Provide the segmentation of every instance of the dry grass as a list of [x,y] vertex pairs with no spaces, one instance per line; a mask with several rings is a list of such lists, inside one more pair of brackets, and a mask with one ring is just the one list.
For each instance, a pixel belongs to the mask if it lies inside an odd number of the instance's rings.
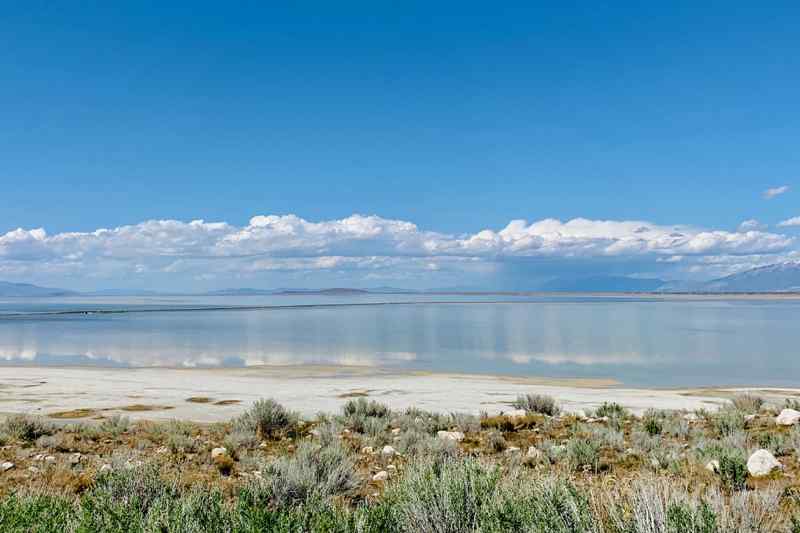
[[71,410],[51,413],[47,415],[49,418],[60,419],[75,419],[86,418],[97,415],[97,411],[86,408],[80,408]]
[[[252,490],[273,507],[302,505],[318,496],[323,503],[332,500],[353,512],[374,501],[388,501],[397,512],[412,513],[416,524],[428,524],[419,514],[435,503],[482,488],[468,483],[496,483],[485,487],[489,507],[464,507],[466,515],[451,519],[456,523],[475,524],[474,520],[500,520],[490,528],[480,521],[483,532],[524,530],[534,509],[549,521],[529,531],[561,531],[558,520],[563,518],[536,498],[557,498],[569,505],[585,505],[575,494],[586,494],[592,505],[569,517],[587,521],[587,512],[602,520],[606,532],[616,532],[608,526],[619,520],[625,531],[742,531],[769,531],[779,520],[783,528],[793,513],[800,513],[800,429],[777,427],[770,417],[762,415],[742,427],[739,412],[728,408],[686,424],[682,413],[652,412],[639,418],[615,407],[606,407],[608,419],[588,422],[567,414],[553,417],[533,413],[523,417],[482,417],[478,428],[472,416],[434,414],[416,409],[395,413],[376,403],[357,399],[339,416],[325,414],[311,421],[297,422],[275,403],[253,412],[249,423],[199,424],[178,421],[131,423],[121,416],[54,427],[37,418],[16,418],[0,425],[4,445],[0,450],[0,461],[12,461],[16,467],[0,476],[0,501],[8,493],[45,490],[64,495],[84,495],[91,491],[104,464],[120,472],[140,463],[152,464],[159,476],[182,491],[198,487],[220,494],[225,501],[234,501],[243,490]],[[772,448],[785,468],[765,478],[753,478],[742,471],[742,460],[755,446]],[[393,502],[394,487],[404,484],[410,491],[431,490],[417,496],[419,505]],[[464,441],[456,442],[437,437],[438,429],[466,428]],[[701,503],[705,502],[717,521],[718,530],[697,529],[706,516]],[[721,474],[706,471],[705,464],[714,458],[724,465]],[[230,453],[212,461],[211,449],[224,445]],[[389,472],[389,481],[373,482],[371,478],[380,470]],[[382,455],[383,445],[393,446],[400,455]],[[448,487],[429,487],[430,479],[448,482]],[[781,511],[777,518],[765,515],[768,506]],[[454,462],[447,474],[437,469],[446,462]],[[648,516],[658,518],[655,526],[644,526]],[[450,518],[439,516],[434,524],[446,524]],[[53,455],[53,462],[46,462],[41,455]],[[493,515],[505,508],[509,514]]]
[[190,403],[203,404],[212,403],[213,399],[209,397],[190,397],[185,400],[185,401]]
[[217,406],[221,406],[236,405],[241,403],[241,400],[229,399],[227,400],[220,400],[213,403],[213,405]]

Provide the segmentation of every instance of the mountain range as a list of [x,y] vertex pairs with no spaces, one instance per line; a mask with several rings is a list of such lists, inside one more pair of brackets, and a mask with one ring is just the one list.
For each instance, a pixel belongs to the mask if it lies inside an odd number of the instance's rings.
[[0,296],[7,297],[48,297],[76,295],[77,293],[73,291],[63,289],[43,287],[24,283],[13,283],[0,281]]
[[[719,293],[732,292],[800,292],[800,262],[784,262],[747,270],[705,282],[667,281],[655,278],[640,278],[621,276],[596,276],[581,278],[557,278],[530,289],[541,291],[566,292],[695,292]],[[406,294],[438,292],[464,292],[456,290],[415,291],[390,287],[377,287],[372,289],[340,288],[312,289],[298,288],[263,289],[245,288],[223,289],[200,294],[206,296],[303,295],[328,295],[335,296],[369,294]],[[105,295],[146,296],[165,295],[154,291],[108,289],[87,293],[56,288],[40,287],[33,284],[0,282],[0,297],[50,297],[83,295],[98,296]],[[476,289],[468,292],[481,292]]]

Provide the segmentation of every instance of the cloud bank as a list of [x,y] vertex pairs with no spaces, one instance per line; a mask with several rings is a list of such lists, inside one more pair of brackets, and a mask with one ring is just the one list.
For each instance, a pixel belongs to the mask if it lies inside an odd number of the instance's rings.
[[800,216],[796,216],[798,217],[793,217],[789,219],[782,221],[777,225],[780,227],[796,227],[800,226]]
[[746,265],[793,252],[794,237],[766,231],[752,220],[733,232],[679,225],[665,226],[642,221],[591,220],[579,217],[568,221],[545,219],[533,222],[513,220],[501,229],[486,229],[470,234],[451,234],[421,229],[412,222],[356,214],[342,219],[314,222],[292,215],[255,215],[244,227],[223,222],[152,220],[133,225],[83,232],[48,233],[43,229],[17,229],[0,236],[0,275],[78,276],[85,278],[120,278],[131,275],[190,275],[197,280],[216,276],[245,277],[262,272],[354,272],[352,279],[419,279],[438,271],[488,274],[504,263],[526,261],[610,261],[658,265],[695,272],[705,267],[711,275],[718,272],[707,265]]

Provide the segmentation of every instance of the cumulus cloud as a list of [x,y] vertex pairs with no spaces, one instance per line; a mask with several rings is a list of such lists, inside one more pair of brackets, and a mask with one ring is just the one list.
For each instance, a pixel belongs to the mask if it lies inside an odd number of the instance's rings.
[[762,194],[763,198],[768,200],[781,195],[789,191],[790,187],[786,185],[766,189]]
[[800,226],[800,216],[798,216],[780,222],[778,225],[780,227],[795,227]]
[[761,231],[767,229],[766,225],[754,219],[749,219],[744,221],[739,225],[738,230],[739,232],[754,231]]
[[755,221],[747,221],[735,232],[691,227],[683,225],[666,226],[640,221],[589,220],[581,217],[566,221],[547,219],[531,222],[515,219],[501,229],[485,229],[472,234],[457,235],[421,229],[411,222],[356,214],[342,219],[314,222],[292,215],[258,215],[242,227],[222,222],[153,220],[134,225],[92,231],[49,234],[43,229],[17,229],[0,236],[0,271],[69,273],[97,277],[112,277],[127,273],[184,273],[196,275],[209,272],[236,274],[270,271],[392,271],[401,276],[403,272],[487,271],[487,265],[532,258],[582,260],[609,258],[645,260],[663,264],[682,262],[686,258],[777,254],[788,250],[794,243],[793,237],[767,232]]

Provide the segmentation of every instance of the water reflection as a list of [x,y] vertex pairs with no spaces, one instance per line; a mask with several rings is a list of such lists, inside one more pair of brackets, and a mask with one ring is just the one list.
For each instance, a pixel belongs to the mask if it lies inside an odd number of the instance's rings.
[[796,385],[800,372],[796,349],[800,340],[795,324],[800,323],[800,302],[695,300],[685,301],[582,299],[563,298],[529,302],[424,304],[409,306],[337,307],[235,311],[216,311],[0,318],[0,364],[74,364],[199,367],[302,364],[332,364],[524,375],[610,377],[632,385]]

